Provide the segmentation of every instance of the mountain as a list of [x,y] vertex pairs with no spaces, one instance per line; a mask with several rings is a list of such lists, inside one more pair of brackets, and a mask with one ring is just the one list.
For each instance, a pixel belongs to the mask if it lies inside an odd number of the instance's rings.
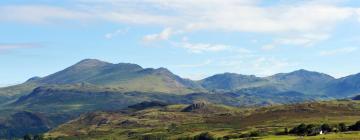
[[14,100],[21,96],[28,94],[37,87],[51,85],[65,85],[81,83],[86,83],[109,88],[113,88],[120,91],[130,91],[153,92],[159,92],[177,94],[184,94],[194,92],[203,91],[202,87],[195,82],[187,79],[184,79],[172,73],[168,70],[164,68],[152,69],[154,68],[143,68],[140,66],[135,64],[125,63],[114,64],[94,59],[85,59],[63,70],[42,78],[36,77],[30,79],[24,83],[10,87],[0,88],[0,100],[2,103]]
[[104,86],[113,88],[117,88],[126,91],[136,91],[157,92],[172,93],[176,94],[181,93],[188,93],[194,91],[202,89],[194,83],[194,82],[190,80],[184,79],[172,73],[168,70],[164,68],[155,69],[149,68],[144,69],[140,66],[135,64],[125,63],[114,64],[93,59],[86,59],[66,69],[56,73],[43,78],[37,80],[38,83],[47,84],[71,84],[84,82],[100,86]]
[[324,91],[326,93],[330,96],[336,97],[339,98],[351,97],[360,94],[360,73],[358,74],[352,75],[341,78],[334,81],[329,84]]
[[266,78],[268,79],[276,85],[280,89],[287,91],[285,90],[291,90],[304,93],[307,94],[324,94],[320,92],[320,91],[326,87],[329,83],[335,80],[335,78],[334,78],[329,75],[325,74],[301,69],[293,72],[276,74]]
[[271,89],[263,92],[272,92],[273,90],[285,92],[286,91],[295,91],[303,93],[312,95],[319,94],[324,94],[320,91],[323,89],[331,82],[336,79],[326,74],[304,70],[303,70],[298,70],[293,72],[287,73],[282,73],[276,74],[272,76],[266,77],[258,77],[251,75],[243,75],[231,73],[218,74],[204,79],[199,82],[203,87],[211,91],[230,91],[248,89]]
[[203,87],[209,90],[233,90],[250,87],[259,86],[269,81],[265,80],[267,79],[257,77],[252,75],[243,75],[232,73],[225,73],[223,74],[218,74],[204,79],[198,82],[203,86]]
[[52,123],[45,117],[41,114],[24,111],[22,111],[13,114],[5,120],[4,121],[0,121],[0,136],[3,138],[11,139],[14,137],[21,137],[31,132],[34,134],[39,134],[49,130],[52,126]]
[[[182,78],[174,74],[165,68],[143,68],[139,65],[127,63],[122,63],[114,64],[94,59],[85,59],[63,70],[44,77],[34,77],[22,84],[0,88],[0,119],[7,123],[12,120],[12,114],[26,111],[35,114],[43,114],[42,118],[51,122],[50,129],[77,117],[85,112],[104,111],[118,111],[127,108],[129,112],[155,107],[155,109],[164,107],[169,104],[190,104],[197,101],[204,101],[209,104],[193,104],[187,109],[182,111],[185,113],[207,113],[221,112],[224,108],[219,106],[215,107],[212,104],[223,104],[229,106],[243,107],[266,106],[300,103],[307,101],[315,101],[334,98],[342,98],[355,95],[360,92],[360,74],[337,79],[325,74],[321,73],[304,70],[300,70],[288,73],[282,73],[267,77],[258,77],[251,75],[244,75],[232,73],[226,73],[214,75],[199,81],[194,81]],[[27,132],[32,133],[39,133],[38,129],[28,129]],[[0,138],[6,137],[0,133]],[[47,131],[41,127],[40,131]],[[16,129],[21,130],[19,125]],[[21,127],[26,127],[26,123]]]

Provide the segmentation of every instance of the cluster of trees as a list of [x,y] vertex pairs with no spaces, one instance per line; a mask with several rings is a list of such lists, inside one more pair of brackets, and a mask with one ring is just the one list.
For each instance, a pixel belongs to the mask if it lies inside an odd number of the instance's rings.
[[357,121],[355,124],[348,126],[344,123],[340,123],[335,125],[324,124],[320,125],[310,124],[307,125],[303,123],[291,129],[289,132],[287,128],[286,127],[283,134],[292,134],[304,136],[306,135],[309,136],[314,136],[320,134],[320,132],[324,133],[333,132],[337,132],[356,131],[360,131],[360,121]]
[[31,134],[28,134],[24,136],[23,139],[24,140],[45,140],[44,136],[42,135],[36,135],[32,136]]
[[193,137],[188,137],[180,138],[177,140],[227,140],[231,139],[242,138],[257,137],[267,135],[263,132],[259,131],[252,131],[252,132],[240,134],[229,135],[222,137],[216,137],[211,134],[207,132],[202,133]]

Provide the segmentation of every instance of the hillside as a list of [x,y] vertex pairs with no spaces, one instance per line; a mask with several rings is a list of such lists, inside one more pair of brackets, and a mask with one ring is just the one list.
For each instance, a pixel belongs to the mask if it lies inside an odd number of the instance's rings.
[[254,87],[263,85],[265,83],[269,82],[268,80],[258,77],[252,75],[248,76],[249,75],[243,75],[232,73],[225,73],[223,74],[219,74],[212,76],[211,76],[200,81],[199,82],[203,87],[209,90],[234,90],[244,88]]
[[360,79],[360,75],[352,75],[344,78],[336,79],[328,75],[322,73],[304,70],[299,70],[288,73],[281,73],[266,77],[257,77],[253,75],[245,75],[230,73],[217,74],[203,79],[199,81],[194,81],[182,78],[174,74],[165,68],[143,68],[137,64],[125,63],[114,64],[94,59],[85,59],[65,69],[50,75],[43,77],[34,77],[22,84],[12,86],[8,87],[0,88],[0,100],[4,104],[14,101],[20,97],[31,93],[33,89],[42,86],[56,86],[80,84],[90,84],[104,89],[106,88],[122,92],[129,92],[133,91],[142,92],[157,92],[175,94],[185,94],[202,92],[221,93],[232,92],[254,94],[272,94],[286,92],[290,93],[295,92],[311,96],[323,96],[326,98],[343,98],[353,96],[359,93],[360,89],[358,85]]
[[[232,73],[227,73],[214,75],[199,81],[194,81],[182,78],[174,74],[165,68],[142,68],[140,65],[125,63],[114,64],[93,59],[85,59],[63,70],[44,77],[34,77],[22,84],[0,89],[0,120],[4,120],[0,125],[8,123],[16,113],[27,111],[36,114],[42,114],[44,118],[53,124],[48,127],[50,129],[77,117],[82,114],[87,112],[106,111],[115,111],[122,110],[128,106],[143,102],[152,102],[156,101],[165,105],[172,104],[188,104],[199,101],[203,101],[212,104],[219,104],[236,107],[256,107],[303,103],[311,101],[331,100],[335,98],[347,98],[352,97],[358,94],[360,90],[359,85],[360,78],[359,74],[337,79],[325,74],[321,73],[304,70],[300,70],[288,73],[277,74],[267,77],[258,77],[251,75],[243,75]],[[206,108],[200,108],[193,111],[183,111],[188,113],[195,112],[222,112],[221,109],[216,109],[210,110]],[[28,133],[38,132],[37,130],[29,129]],[[9,134],[2,133],[0,137],[4,137]],[[143,107],[139,106],[137,110]],[[46,129],[40,129],[42,132]]]
[[325,92],[329,94],[330,96],[339,97],[351,97],[360,94],[360,73],[358,74],[352,75],[341,78],[336,80],[331,83],[326,87]]
[[22,84],[8,87],[0,88],[0,101],[5,102],[12,101],[22,96],[30,93],[34,89],[39,86],[58,85],[66,85],[71,84],[86,83],[104,87],[111,88],[121,91],[157,92],[179,94],[184,94],[194,92],[205,91],[198,84],[190,80],[182,78],[172,73],[168,70],[164,68],[152,69],[154,68],[143,68],[140,66],[135,64],[125,63],[114,64],[94,59],[85,59],[65,69],[45,77],[40,78],[38,77],[29,79],[29,80]]
[[[85,139],[89,138],[96,139],[109,139],[113,138],[124,139],[142,139],[146,137],[153,137],[173,139],[195,136],[203,132],[208,132],[217,137],[240,135],[254,130],[263,131],[270,135],[274,135],[286,128],[290,128],[302,123],[324,123],[335,124],[341,122],[348,124],[360,120],[360,102],[356,101],[345,100],[343,101],[335,101],[319,102],[277,106],[253,108],[237,108],[215,104],[205,104],[199,103],[188,105],[170,105],[163,107],[148,108],[134,112],[127,113],[113,112],[99,112],[86,114],[55,129],[46,134],[49,137],[61,137],[64,139],[71,139],[80,138]],[[222,112],[212,111],[214,110],[222,110]]]

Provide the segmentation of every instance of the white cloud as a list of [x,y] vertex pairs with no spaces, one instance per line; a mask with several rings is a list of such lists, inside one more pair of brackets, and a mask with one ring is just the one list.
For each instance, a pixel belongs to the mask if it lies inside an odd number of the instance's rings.
[[274,74],[285,69],[287,69],[291,67],[297,66],[298,64],[294,62],[289,62],[285,60],[277,59],[270,57],[271,58],[263,57],[258,57],[260,58],[256,58],[252,63],[253,63],[253,66],[252,66],[254,70],[258,75],[267,76]]
[[183,43],[180,47],[187,49],[189,52],[194,53],[212,52],[216,52],[223,51],[227,50],[231,48],[231,46],[220,44],[215,44],[201,43],[191,44],[193,43],[189,43],[185,42],[187,43]]
[[49,6],[41,5],[25,5],[21,6],[1,6],[0,9],[0,21],[15,21],[33,23],[41,23],[58,22],[62,20],[71,20],[76,21],[88,19],[92,18],[96,15],[91,15],[91,14],[83,11],[77,10],[65,9],[65,8]]
[[150,42],[164,40],[168,40],[171,35],[175,33],[174,32],[171,28],[165,28],[163,31],[158,34],[154,34],[146,35],[143,39],[144,42]]
[[312,46],[318,42],[325,40],[329,38],[329,35],[327,34],[303,34],[294,36],[289,35],[287,36],[292,36],[283,38],[275,39],[272,43],[264,45],[262,48],[264,50],[270,50],[275,48],[278,46],[293,46],[308,47]]
[[224,71],[237,73],[246,74],[254,74],[260,76],[269,76],[282,71],[289,71],[295,69],[297,69],[298,63],[293,61],[290,61],[285,59],[281,59],[274,57],[270,57],[253,54],[251,55],[232,55],[228,57],[219,58],[217,59],[213,59],[213,62],[211,66],[215,68],[221,67]]
[[251,32],[301,32],[326,31],[330,29],[337,23],[350,18],[354,15],[359,17],[359,9],[341,6],[337,6],[337,3],[303,1],[290,4],[281,4],[269,6],[260,6],[261,1],[253,0],[229,0],[225,1],[211,0],[199,0],[195,1],[185,0],[172,0],[171,2],[164,0],[109,0],[99,1],[95,0],[85,1],[74,1],[74,5],[81,5],[81,7],[71,7],[66,9],[61,7],[32,5],[22,6],[6,6],[0,7],[1,15],[2,20],[14,20],[36,22],[44,22],[59,19],[68,19],[75,20],[92,18],[93,19],[102,20],[125,23],[144,24],[158,24],[192,30],[200,29]]
[[185,68],[193,68],[202,67],[210,64],[213,62],[210,60],[205,60],[207,61],[197,64],[183,64],[177,65],[174,67]]
[[38,47],[41,45],[32,44],[20,43],[12,43],[14,44],[7,43],[9,44],[2,43],[4,44],[0,44],[0,52],[7,51],[15,49],[27,48],[31,48]]
[[105,38],[107,39],[111,39],[116,36],[126,34],[130,29],[131,28],[127,28],[123,29],[119,29],[113,32],[112,32],[105,34]]
[[[214,0],[198,0],[194,1],[188,0],[174,0],[170,1],[164,0],[77,0],[72,2],[73,6],[65,8],[60,6],[40,5],[24,5],[0,6],[0,21],[15,21],[37,23],[57,23],[62,20],[81,21],[100,21],[131,24],[154,25],[166,27],[161,33],[148,35],[143,38],[144,41],[165,40],[178,31],[189,32],[196,30],[231,31],[234,32],[246,32],[267,33],[270,35],[275,35],[279,38],[274,40],[274,42],[263,47],[263,49],[270,49],[282,45],[287,45],[310,46],[322,40],[328,39],[333,29],[337,24],[346,20],[360,19],[360,8],[348,7],[343,5],[339,2],[317,1],[299,1],[292,3],[279,3],[267,6],[262,6],[260,0],[228,0],[224,1]],[[315,36],[328,36],[318,38]],[[186,47],[193,47],[191,44]]]
[[332,50],[321,51],[320,54],[322,56],[329,56],[342,54],[346,54],[354,52],[358,50],[358,47],[347,47],[343,48],[340,48]]
[[265,50],[271,50],[275,48],[275,45],[273,44],[267,44],[261,47],[263,48],[260,49]]

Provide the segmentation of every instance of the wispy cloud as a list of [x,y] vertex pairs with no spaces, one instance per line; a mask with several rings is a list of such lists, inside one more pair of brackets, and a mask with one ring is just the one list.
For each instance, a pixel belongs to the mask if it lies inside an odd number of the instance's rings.
[[320,54],[322,56],[330,56],[342,54],[346,54],[351,53],[357,51],[358,51],[359,48],[357,47],[344,47],[346,48],[341,48],[330,50],[321,51]]
[[250,32],[271,32],[275,33],[284,32],[312,32],[317,31],[322,32],[331,28],[337,23],[355,16],[359,17],[359,9],[350,7],[340,6],[336,3],[304,1],[301,1],[291,5],[281,4],[283,5],[261,6],[261,1],[245,0],[230,0],[226,1],[208,0],[187,1],[181,0],[174,0],[170,2],[162,0],[135,0],[131,1],[123,0],[97,1],[92,0],[88,1],[75,1],[73,5],[81,5],[81,7],[72,7],[66,8],[55,6],[38,5],[12,6],[0,6],[1,20],[11,20],[33,22],[44,22],[62,20],[77,20],[90,19],[103,20],[115,22],[139,24],[157,24],[181,28],[189,30],[197,30],[202,29],[215,30]]
[[107,39],[111,39],[116,36],[126,34],[130,29],[131,28],[127,28],[123,29],[119,29],[113,32],[112,32],[105,34],[105,38]]
[[31,23],[55,23],[64,20],[69,20],[76,21],[94,18],[97,15],[92,15],[91,13],[79,10],[79,9],[73,10],[75,9],[67,9],[65,8],[52,6],[44,5],[12,5],[10,6],[0,6],[0,21],[13,21]]
[[196,53],[213,52],[217,52],[227,50],[231,48],[231,46],[221,44],[217,44],[201,43],[196,43],[196,44],[185,42],[187,43],[183,43],[180,47],[187,49],[187,50],[192,53]]
[[[291,37],[287,37],[276,39],[271,43],[263,46],[262,47],[263,50],[270,50],[280,46],[293,46],[308,47],[312,46],[318,42],[325,40],[329,38],[329,34],[322,33],[320,34],[304,34],[296,35]],[[289,36],[291,36],[290,34]]]
[[37,44],[25,43],[0,43],[0,52],[8,51],[16,49],[31,48],[37,47],[41,46]]
[[174,34],[174,33],[173,29],[169,28],[165,28],[163,31],[157,34],[154,34],[146,35],[143,39],[144,42],[150,42],[164,40],[168,40],[170,36]]
[[206,66],[212,63],[212,60],[205,60],[207,61],[197,64],[185,64],[175,65],[175,67],[184,68],[194,68]]

